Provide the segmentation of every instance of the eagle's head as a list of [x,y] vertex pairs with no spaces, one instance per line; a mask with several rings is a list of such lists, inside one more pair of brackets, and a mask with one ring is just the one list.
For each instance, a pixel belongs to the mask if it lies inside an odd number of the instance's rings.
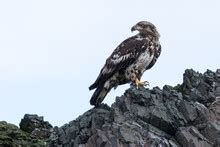
[[145,35],[151,35],[155,37],[158,37],[159,39],[160,35],[156,28],[151,22],[145,21],[141,21],[139,22],[131,28],[132,33],[134,31],[139,31],[140,34]]

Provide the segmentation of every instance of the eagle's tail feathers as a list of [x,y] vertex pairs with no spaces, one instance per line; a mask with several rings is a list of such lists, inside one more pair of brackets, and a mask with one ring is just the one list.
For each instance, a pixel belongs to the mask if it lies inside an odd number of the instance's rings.
[[90,104],[93,105],[97,106],[101,104],[101,103],[104,99],[107,94],[110,90],[111,88],[110,87],[98,86],[92,96],[90,100]]
[[92,84],[89,88],[89,90],[92,90],[96,88],[97,87],[97,83]]
[[92,90],[98,87],[99,85],[100,87],[100,81],[102,81],[101,76],[102,75],[99,75],[95,82],[89,87],[89,90]]

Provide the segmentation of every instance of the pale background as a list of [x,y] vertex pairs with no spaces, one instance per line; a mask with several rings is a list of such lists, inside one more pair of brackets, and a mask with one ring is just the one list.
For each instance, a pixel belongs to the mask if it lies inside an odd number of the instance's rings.
[[[220,31],[220,1],[216,0],[186,0],[182,1],[172,0],[156,0],[152,1],[144,0],[113,0],[109,1],[99,0],[36,0],[11,0],[3,1],[0,1],[0,120],[5,120],[11,123],[18,125],[22,116],[26,113],[42,115],[48,121],[53,125],[60,126],[74,119],[91,108],[89,102],[92,92],[88,90],[89,85],[92,84],[98,75],[106,59],[121,41],[135,34],[130,32],[130,28],[140,20],[148,20],[155,24],[161,34],[162,54],[155,66],[144,74],[143,79],[150,81],[150,88],[157,86],[162,88],[164,84],[175,85],[182,82],[182,74],[186,68],[192,68],[203,73],[208,69],[215,70],[220,67],[220,41],[219,37]],[[114,102],[116,96],[122,95],[129,86],[125,85],[111,91],[106,98],[104,102],[110,105]]]

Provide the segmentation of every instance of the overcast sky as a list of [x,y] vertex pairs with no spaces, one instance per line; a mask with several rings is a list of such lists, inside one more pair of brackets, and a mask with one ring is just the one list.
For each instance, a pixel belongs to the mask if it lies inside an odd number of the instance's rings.
[[[42,116],[53,125],[60,126],[74,119],[91,108],[89,102],[92,92],[88,90],[89,85],[94,82],[104,64],[106,59],[117,46],[120,43],[125,39],[135,34],[130,32],[130,28],[139,21],[144,20],[152,22],[158,29],[161,35],[162,53],[155,66],[151,70],[146,71],[142,79],[150,81],[150,88],[157,86],[162,88],[164,84],[175,85],[182,82],[182,75],[186,68],[192,68],[203,73],[208,69],[215,70],[220,67],[220,1],[216,0],[186,0],[182,1],[170,0],[156,0],[152,1],[144,0],[131,1],[127,0],[113,0],[109,1],[99,0],[58,0],[5,0],[0,2],[0,119],[18,125],[21,119],[25,113],[36,114]],[[110,105],[114,102],[116,96],[121,96],[129,85],[119,87],[116,91],[112,90],[107,96],[104,101]]]

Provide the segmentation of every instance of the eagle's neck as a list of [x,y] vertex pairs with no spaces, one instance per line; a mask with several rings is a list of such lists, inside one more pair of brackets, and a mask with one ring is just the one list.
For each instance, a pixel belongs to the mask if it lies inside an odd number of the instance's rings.
[[156,41],[159,41],[159,37],[148,33],[140,33],[136,36],[139,38],[145,38],[150,41],[154,41],[152,42]]

